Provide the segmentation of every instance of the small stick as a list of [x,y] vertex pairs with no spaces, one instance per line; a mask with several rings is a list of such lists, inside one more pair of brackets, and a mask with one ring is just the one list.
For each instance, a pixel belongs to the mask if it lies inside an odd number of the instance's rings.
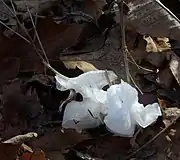
[[7,25],[1,21],[0,20],[0,24],[2,24],[4,26],[8,29],[12,31],[13,33],[17,35],[28,43],[31,44],[30,41],[20,34],[9,27]]
[[[155,72],[153,70],[143,67],[137,64],[139,68],[140,69],[150,72]],[[129,62],[133,64],[135,63],[133,62],[132,62],[129,58],[128,60]]]
[[121,42],[122,40],[122,45],[121,49],[124,57],[125,68],[126,72],[127,82],[130,83],[130,78],[129,74],[130,75],[129,71],[129,67],[127,59],[127,48],[125,40],[125,28],[124,23],[123,8],[123,0],[119,0],[121,1],[117,3],[118,5],[119,10],[120,14],[120,19],[121,33],[122,38]]
[[131,73],[130,76],[131,80],[137,89],[138,91],[139,89],[139,91],[143,96],[143,93],[136,83],[135,82],[132,76],[131,77]]
[[49,62],[49,60],[48,59],[45,51],[41,41],[36,29],[32,16],[30,11],[27,5],[26,7],[28,12],[33,26],[34,30],[36,36],[42,51],[44,55],[47,62],[48,64]]
[[31,132],[23,135],[19,135],[5,141],[3,143],[20,144],[23,143],[26,141],[28,141],[32,139],[37,137],[38,136],[37,133]]
[[131,158],[133,156],[138,152],[142,150],[155,140],[163,133],[168,129],[174,124],[176,123],[176,122],[180,117],[180,115],[178,115],[171,123],[157,134],[155,135],[157,136],[155,136],[150,140],[143,145],[138,149],[127,156],[122,160],[127,160]]
[[[35,27],[37,25],[38,13],[38,7],[36,5],[36,9],[35,22]],[[34,36],[33,40],[35,43],[36,38],[36,34],[34,32]]]
[[60,77],[65,80],[68,80],[69,78],[63,75],[54,69],[50,64],[45,62],[44,60],[43,63],[43,64],[53,72]]

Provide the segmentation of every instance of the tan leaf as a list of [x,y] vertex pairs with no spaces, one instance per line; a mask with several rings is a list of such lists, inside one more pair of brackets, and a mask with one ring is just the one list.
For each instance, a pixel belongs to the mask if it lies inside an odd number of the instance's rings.
[[138,32],[144,35],[149,35],[155,37],[169,37],[172,39],[180,39],[180,22],[176,16],[169,10],[158,0],[135,0],[130,2],[129,1],[128,5],[130,9],[128,16],[128,19],[131,24],[136,28]]
[[158,47],[154,40],[149,36],[148,37],[144,36],[143,39],[144,37],[144,41],[145,39],[147,43],[146,47],[146,51],[149,52],[158,52]]
[[149,36],[144,36],[144,40],[145,39],[147,43],[146,50],[148,52],[161,52],[166,51],[171,49],[171,46],[169,42],[169,39],[165,37],[166,38],[156,38],[156,39]]
[[63,61],[63,62],[68,69],[75,69],[76,67],[83,71],[84,72],[92,71],[93,70],[97,70],[97,68],[93,65],[92,64],[85,61]]

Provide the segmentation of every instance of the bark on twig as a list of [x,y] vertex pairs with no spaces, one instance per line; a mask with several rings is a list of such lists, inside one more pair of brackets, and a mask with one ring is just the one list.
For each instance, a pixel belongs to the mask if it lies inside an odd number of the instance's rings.
[[129,67],[127,57],[127,48],[125,38],[125,29],[124,22],[123,7],[123,0],[119,0],[121,1],[117,2],[120,14],[120,26],[122,39],[121,40],[122,44],[121,51],[123,54],[125,66],[127,81],[129,83],[131,82],[130,79]]

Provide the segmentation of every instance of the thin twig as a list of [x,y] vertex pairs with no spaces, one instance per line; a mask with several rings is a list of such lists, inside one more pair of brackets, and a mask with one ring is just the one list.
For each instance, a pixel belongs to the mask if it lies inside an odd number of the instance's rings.
[[61,74],[53,68],[50,64],[45,62],[44,60],[43,63],[43,64],[53,72],[60,77],[61,77],[61,79],[66,80],[70,79],[69,78]]
[[139,69],[140,69],[138,64],[136,62],[132,55],[129,51],[127,51],[130,57],[134,63],[137,67]]
[[13,3],[12,0],[10,0],[14,13],[15,15],[16,13],[16,11]]
[[33,27],[38,41],[42,51],[44,55],[47,62],[48,64],[49,62],[49,60],[48,59],[45,51],[41,41],[36,29],[32,16],[32,15],[27,5],[26,7],[28,12],[31,20],[32,22]]
[[18,18],[16,14],[16,11],[13,3],[11,3],[12,7],[14,11],[14,13],[9,6],[3,1],[5,0],[1,0],[1,1],[4,5],[13,15],[16,19],[16,20],[21,28],[22,30],[23,28],[23,30],[27,36],[29,40],[28,40],[23,36],[12,29],[4,24],[0,22],[2,24],[13,32],[20,37],[33,46],[33,48],[43,62],[44,60],[44,59],[41,55],[33,42],[31,37],[27,30],[26,29],[21,23]]
[[130,73],[130,76],[131,80],[139,92],[143,95],[143,92],[142,91],[135,82]]
[[138,149],[127,156],[122,160],[128,160],[129,159],[136,154],[138,154],[136,153],[142,150],[155,140],[168,129],[174,124],[176,123],[176,122],[180,117],[180,115],[178,115],[171,123],[157,134],[155,135],[157,136],[155,136],[150,140],[143,145]]
[[[137,64],[139,69],[146,70],[144,71],[151,72],[155,72],[153,70],[143,67]],[[132,61],[128,59],[129,62],[133,64],[135,63],[133,62]]]
[[130,76],[128,63],[127,58],[127,54],[126,52],[127,48],[125,40],[125,28],[124,23],[123,8],[123,0],[119,0],[121,1],[117,3],[118,5],[119,10],[120,14],[120,22],[121,22],[120,24],[121,28],[122,44],[121,50],[123,54],[124,58],[125,68],[126,72],[127,82],[131,83],[130,82]]
[[28,32],[25,28],[21,23],[18,18],[16,14],[16,11],[13,3],[11,2],[12,7],[14,11],[14,13],[9,6],[3,1],[5,0],[1,0],[1,1],[6,8],[10,11],[15,18],[20,27],[21,27],[28,37],[31,42],[31,37]]
[[9,27],[4,23],[1,21],[0,20],[0,24],[1,24],[6,27],[6,28],[10,30],[15,34],[17,35],[28,43],[31,44],[31,42],[26,38],[17,32],[13,30],[13,29]]
[[[35,27],[37,25],[38,13],[38,6],[36,4],[36,9],[35,22]],[[33,40],[35,43],[36,38],[36,34],[34,32],[34,36]]]

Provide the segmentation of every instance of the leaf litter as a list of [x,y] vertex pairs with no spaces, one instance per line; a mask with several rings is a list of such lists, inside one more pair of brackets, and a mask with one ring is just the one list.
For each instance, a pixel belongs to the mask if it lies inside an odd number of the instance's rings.
[[[62,120],[60,106],[67,108],[73,102],[70,95],[71,90],[57,90],[54,75],[55,70],[64,76],[73,78],[76,80],[78,76],[87,75],[93,71],[104,70],[113,70],[119,78],[126,81],[126,73],[123,56],[120,49],[123,47],[121,30],[122,24],[120,20],[120,12],[116,1],[101,1],[97,2],[92,0],[84,1],[28,1],[20,1],[2,0],[0,4],[1,10],[0,14],[1,28],[0,37],[1,48],[0,52],[1,56],[1,63],[0,68],[2,75],[0,79],[1,94],[0,105],[0,111],[1,115],[0,122],[1,147],[0,157],[5,160],[18,159],[24,160],[67,159],[129,159],[136,157],[135,159],[179,159],[179,129],[178,124],[180,99],[179,98],[179,70],[178,66],[179,62],[178,52],[179,46],[179,24],[177,8],[180,3],[176,2],[158,1],[137,1],[126,0],[123,4],[125,27],[125,41],[129,52],[126,60],[128,61],[130,74],[133,81],[132,85],[142,91],[143,95],[139,94],[139,101],[145,105],[158,102],[161,108],[162,116],[158,118],[156,122],[152,124],[134,137],[134,143],[138,144],[139,148],[133,148],[131,143],[131,138],[114,135],[104,125],[90,129],[81,130],[65,129],[62,126]],[[42,55],[43,47],[51,65],[44,65],[37,55]],[[75,98],[78,105],[83,99],[81,85],[76,88],[79,92]],[[15,136],[20,136],[21,141],[17,144],[12,144],[8,139]],[[26,133],[37,132],[38,137],[28,139]],[[107,90],[108,85],[114,85],[107,80],[112,77],[105,76],[107,85],[102,89]],[[89,115],[92,119],[97,118],[91,110],[89,110]],[[22,36],[29,40],[31,45],[22,40]],[[34,32],[35,24],[40,39]],[[91,84],[101,86],[102,82],[97,84]],[[86,83],[83,78],[82,85]],[[22,138],[24,133],[26,139]],[[93,79],[91,75],[89,81]],[[21,37],[17,36],[21,33]],[[38,42],[42,42],[43,46]],[[118,79],[115,83],[119,83]]]

